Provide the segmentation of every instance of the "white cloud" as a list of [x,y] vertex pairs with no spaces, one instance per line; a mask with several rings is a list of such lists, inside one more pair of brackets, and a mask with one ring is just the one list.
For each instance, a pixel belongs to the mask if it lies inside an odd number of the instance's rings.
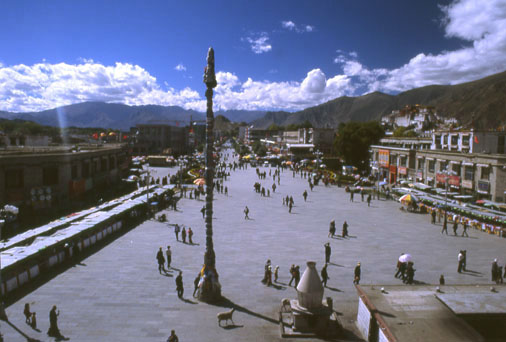
[[295,23],[292,21],[282,21],[282,23],[281,23],[283,28],[285,28],[289,30],[294,30],[296,27]]
[[[337,97],[353,92],[353,88],[348,77],[341,75],[328,79],[320,69],[314,69],[307,73],[306,77],[300,82],[291,81],[285,82],[256,81],[250,78],[241,84],[236,77],[231,77],[229,73],[217,72],[217,79],[222,79],[233,80],[225,86],[216,88],[215,101],[217,107],[224,110],[231,109],[244,109],[248,110],[265,109],[273,109],[296,110],[302,109],[313,106]],[[233,84],[235,86],[227,86]]]
[[56,64],[41,63],[30,66],[21,64],[17,65],[0,67],[0,110],[20,112],[25,111],[37,111],[80,102],[93,101],[118,102],[133,105],[151,104],[170,105],[178,105],[188,108],[197,106],[201,96],[195,91],[188,88],[178,91],[172,88],[164,92],[157,83],[156,78],[150,75],[146,70],[139,66],[126,63],[117,63],[112,66],[106,66],[96,63],[91,63],[74,65],[63,63]]
[[[79,63],[86,64],[93,64],[94,62],[94,60],[90,58],[89,59],[82,57],[80,57],[77,59]],[[45,59],[43,59],[43,62],[45,62]]]
[[289,20],[287,21],[282,21],[281,24],[282,27],[288,30],[297,32],[298,33],[309,32],[313,32],[315,28],[314,26],[310,25],[306,25],[302,27],[297,26],[293,21]]
[[272,46],[268,43],[269,37],[266,32],[261,32],[257,38],[250,37],[242,38],[249,43],[252,50],[255,54],[259,54],[267,52],[271,50]]
[[187,70],[185,66],[181,63],[180,63],[174,67],[175,70],[180,71],[185,71]]
[[357,78],[360,83],[370,91],[380,90],[388,92],[409,90],[408,89],[434,84],[455,84],[475,80],[499,72],[506,70],[506,2],[502,0],[460,0],[442,8],[445,17],[444,21],[446,36],[459,38],[470,43],[469,45],[453,51],[444,51],[436,55],[421,53],[415,56],[399,68],[389,70],[385,69],[369,69],[357,61],[357,55],[351,52],[346,56],[340,49],[333,62],[343,64],[343,71],[345,75]]

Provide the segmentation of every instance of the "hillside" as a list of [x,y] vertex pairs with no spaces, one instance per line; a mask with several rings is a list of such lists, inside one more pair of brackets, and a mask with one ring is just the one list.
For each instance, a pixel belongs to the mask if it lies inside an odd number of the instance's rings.
[[506,75],[506,71],[476,81],[455,85],[442,86],[436,85],[417,88],[395,95],[390,95],[378,92],[372,93],[357,97],[341,97],[322,104],[293,113],[267,113],[264,117],[253,122],[254,126],[258,128],[267,128],[273,123],[282,126],[295,123],[299,124],[307,120],[312,123],[314,127],[336,127],[341,122],[352,120],[359,121],[376,120],[396,109],[400,109],[406,105],[417,104],[435,106],[439,114],[448,117],[455,117],[464,124],[470,124],[474,113],[475,128],[495,128],[506,124]]
[[[205,114],[192,110],[187,110],[177,106],[161,106],[157,105],[131,106],[122,104],[98,102],[84,102],[39,112],[15,113],[4,112],[0,111],[0,118],[29,120],[43,125],[54,126],[97,127],[127,130],[139,123],[160,123],[175,124],[176,121],[183,125],[189,124],[191,118],[194,120],[205,120]],[[215,115],[222,115],[235,122],[250,122],[264,115],[264,111],[250,111],[236,110],[234,111],[218,111]]]

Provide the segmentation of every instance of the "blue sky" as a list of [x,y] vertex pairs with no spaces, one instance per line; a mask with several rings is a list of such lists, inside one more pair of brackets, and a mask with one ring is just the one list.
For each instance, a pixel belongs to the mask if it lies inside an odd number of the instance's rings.
[[373,91],[392,93],[430,84],[455,84],[480,78],[506,69],[506,0],[375,1],[358,0],[194,1],[67,1],[39,1],[3,0],[0,7],[0,110],[15,111],[41,110],[84,101],[101,101],[140,104],[176,105],[203,111],[205,105],[202,75],[208,46],[214,46],[218,84],[215,94],[215,109],[297,110],[318,104],[343,95],[356,96]]

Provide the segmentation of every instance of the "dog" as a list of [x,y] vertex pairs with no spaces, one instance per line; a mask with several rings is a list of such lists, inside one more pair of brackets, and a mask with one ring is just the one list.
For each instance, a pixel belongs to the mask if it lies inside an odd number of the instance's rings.
[[289,298],[285,298],[281,300],[282,305],[281,306],[281,310],[283,310],[285,312],[289,312],[289,311],[291,307],[290,303],[290,299]]
[[235,307],[231,310],[226,312],[218,313],[217,316],[219,326],[221,327],[221,321],[224,320],[228,325],[228,320],[230,320],[235,326],[235,324],[232,318],[233,312],[235,311]]

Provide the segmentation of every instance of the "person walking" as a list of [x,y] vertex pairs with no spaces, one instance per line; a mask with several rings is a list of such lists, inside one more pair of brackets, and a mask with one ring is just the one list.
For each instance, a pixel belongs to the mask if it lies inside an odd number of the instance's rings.
[[297,287],[300,280],[300,267],[298,264],[295,268],[295,287]]
[[289,213],[291,213],[293,206],[293,204],[290,200],[289,205]]
[[446,214],[444,218],[443,227],[441,233],[442,235],[444,231],[445,233],[446,231],[446,235],[448,235],[447,226],[447,218]]
[[327,286],[327,282],[329,278],[328,274],[327,269],[328,264],[326,263],[322,269],[321,272],[322,283],[325,288]]
[[47,335],[51,337],[61,338],[63,337],[60,332],[58,326],[58,322],[57,324],[59,313],[60,315],[59,309],[57,312],[57,308],[55,304],[50,311],[49,316],[50,326],[47,332]]
[[200,272],[199,272],[194,280],[194,288],[193,295],[191,295],[195,298],[197,292],[199,288],[200,278]]
[[432,224],[436,224],[436,211],[434,208],[431,213],[431,222]]
[[273,193],[275,193],[276,188],[276,184],[274,183],[273,182],[272,187]]
[[468,225],[467,227],[467,222],[464,218],[462,221],[463,231],[461,236],[464,237],[464,235],[467,237],[469,237],[467,231]]
[[182,242],[185,243],[186,243],[187,232],[186,231],[185,227],[183,227],[181,234],[182,238]]
[[177,241],[179,241],[179,236],[180,228],[178,224],[175,224],[174,231],[176,238]]
[[278,279],[279,266],[277,265],[274,270],[274,282],[277,283]]
[[172,253],[170,249],[170,246],[167,246],[166,252],[164,253],[166,253],[167,269],[168,270],[170,269],[171,261],[172,258],[171,257]]
[[371,199],[371,194],[369,194],[367,198],[367,202],[369,208],[370,207]]
[[293,263],[290,268],[289,272],[291,276],[291,278],[289,282],[288,286],[291,286],[293,280],[294,282],[295,280],[295,266]]
[[350,189],[350,202],[353,202],[354,197],[354,193],[352,189]]
[[24,308],[23,315],[24,313],[25,319],[25,323],[29,324],[32,314],[30,311],[30,307],[29,303],[25,303]]
[[179,342],[178,336],[175,334],[175,330],[171,330],[171,335],[168,337],[167,342]]
[[193,244],[192,238],[193,236],[193,232],[190,226],[188,229],[188,236],[189,244]]
[[494,259],[493,264],[492,262],[491,275],[491,280],[494,282],[496,282],[498,278],[499,267],[497,263],[497,259]]
[[176,289],[178,297],[181,298],[183,297],[184,291],[182,275],[182,271],[179,271],[179,273],[175,280],[176,285]]
[[306,189],[305,191],[304,189],[303,196],[305,202],[306,202],[308,194]]
[[204,219],[205,218],[205,214],[206,208],[207,207],[203,206],[200,211],[202,214],[202,218]]
[[459,220],[458,216],[455,215],[453,218],[453,228],[454,236],[457,236],[458,224],[458,218]]
[[464,256],[462,250],[461,250],[458,255],[458,273],[461,273],[462,272],[463,262]]
[[325,252],[325,262],[327,265],[330,261],[331,251],[330,243],[327,242],[324,246]]
[[358,262],[354,270],[354,279],[353,283],[357,285],[360,283],[361,275],[361,264],[362,263]]
[[162,249],[162,247],[160,247],[158,252],[157,253],[156,257],[158,264],[158,270],[161,275],[163,270],[165,272],[164,266],[165,260]]
[[445,279],[443,274],[442,273],[439,279],[439,284],[441,285],[445,285]]
[[335,234],[336,231],[335,220],[333,220],[330,222],[329,231],[328,237],[332,237],[333,238]]
[[361,196],[361,200],[363,203],[364,199],[364,196],[365,192],[363,188],[361,188],[360,192]]
[[245,221],[246,219],[250,219],[249,216],[249,208],[246,206],[244,210],[245,218],[244,216]]
[[348,225],[346,221],[344,221],[342,228],[342,237],[344,238],[348,237]]
[[404,281],[408,284],[413,284],[415,271],[413,262],[408,262],[407,268],[406,271],[406,281]]
[[36,312],[32,312],[31,317],[30,323],[29,323],[32,329],[37,330],[37,325]]

